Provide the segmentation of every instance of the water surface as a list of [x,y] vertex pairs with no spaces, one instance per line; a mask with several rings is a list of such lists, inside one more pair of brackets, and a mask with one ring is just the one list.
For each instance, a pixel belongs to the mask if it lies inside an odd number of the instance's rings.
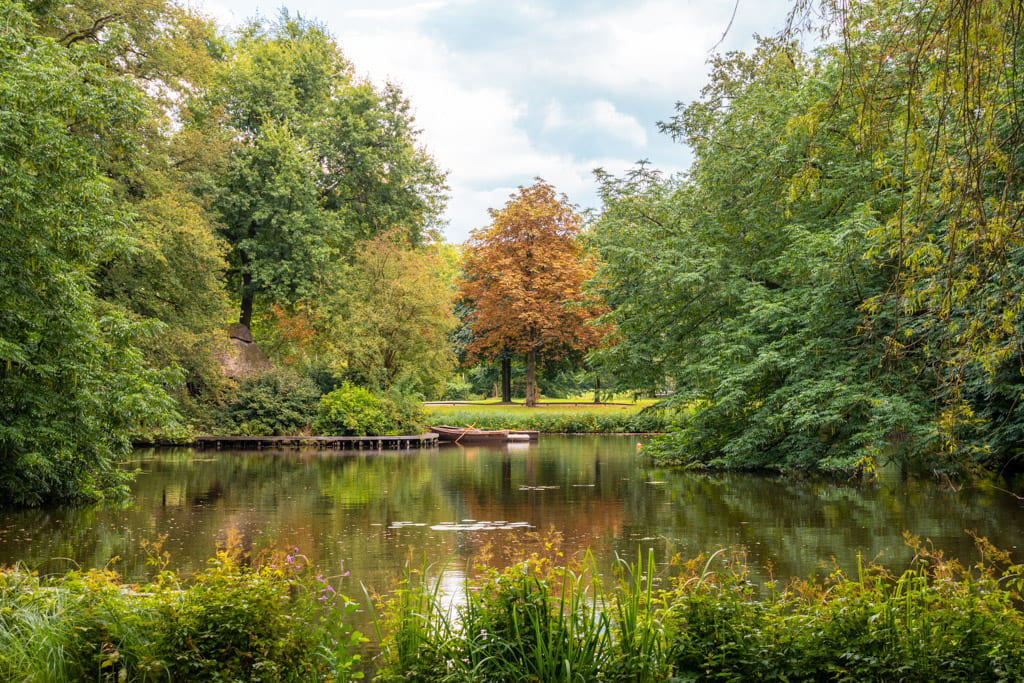
[[132,502],[123,509],[58,509],[0,513],[0,563],[22,562],[45,573],[73,567],[114,567],[130,580],[144,578],[149,571],[144,543],[160,542],[170,556],[170,567],[188,572],[201,568],[227,538],[235,538],[248,550],[295,548],[328,572],[351,571],[350,596],[361,594],[357,581],[384,593],[401,576],[405,563],[447,562],[453,586],[474,562],[502,566],[535,551],[580,557],[588,548],[606,571],[617,556],[631,558],[651,548],[662,563],[678,553],[687,558],[723,546],[743,545],[755,566],[772,565],[775,577],[808,576],[821,567],[855,568],[858,555],[903,569],[913,554],[903,541],[904,532],[919,535],[967,563],[978,559],[967,529],[1024,558],[1024,501],[989,485],[969,485],[957,490],[936,480],[903,481],[896,475],[868,485],[839,480],[689,473],[655,468],[637,455],[637,437],[542,436],[540,443],[502,447],[456,447],[427,450],[344,453],[312,451],[215,452],[186,449],[136,451],[134,464],[140,468]]

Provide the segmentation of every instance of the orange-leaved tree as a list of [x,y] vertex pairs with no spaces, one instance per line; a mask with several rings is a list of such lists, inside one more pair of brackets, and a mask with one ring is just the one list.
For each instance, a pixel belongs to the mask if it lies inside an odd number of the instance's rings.
[[501,210],[491,210],[492,222],[490,226],[473,231],[467,244],[460,290],[470,309],[468,320],[472,335],[467,351],[471,359],[493,359],[505,352],[525,354],[527,364],[526,405],[536,405],[536,370],[538,358],[556,359],[571,351],[584,351],[595,346],[603,336],[603,331],[589,323],[602,311],[582,293],[582,285],[594,272],[594,257],[582,249],[579,239],[582,223],[564,195],[559,197],[552,186],[539,178],[535,184],[514,194]]

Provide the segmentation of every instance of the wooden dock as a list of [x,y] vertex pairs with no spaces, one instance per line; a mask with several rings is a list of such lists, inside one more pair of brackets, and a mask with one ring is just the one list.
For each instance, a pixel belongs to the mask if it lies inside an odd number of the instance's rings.
[[204,436],[196,437],[194,445],[199,449],[230,450],[252,450],[311,447],[326,450],[394,450],[437,447],[438,441],[437,434],[430,433],[415,435],[385,436]]

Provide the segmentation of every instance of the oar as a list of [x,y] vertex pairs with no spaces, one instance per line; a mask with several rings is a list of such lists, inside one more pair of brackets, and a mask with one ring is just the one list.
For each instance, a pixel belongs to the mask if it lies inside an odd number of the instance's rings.
[[475,428],[475,423],[472,423],[474,424],[467,427],[463,429],[465,430],[455,439],[454,444],[458,444],[460,439],[470,430]]

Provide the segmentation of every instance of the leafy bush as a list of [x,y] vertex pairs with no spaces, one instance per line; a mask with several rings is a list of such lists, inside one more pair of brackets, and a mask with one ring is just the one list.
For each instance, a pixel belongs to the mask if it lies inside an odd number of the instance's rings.
[[356,607],[321,576],[315,576],[303,560],[293,554],[259,567],[246,567],[224,551],[187,586],[172,572],[163,572],[155,583],[143,586],[122,585],[115,574],[106,571],[76,572],[49,581],[19,569],[0,571],[0,679],[49,682],[76,681],[272,681],[349,680],[362,676],[352,668],[360,659],[349,650],[364,639],[343,621]]
[[418,399],[393,391],[378,395],[362,387],[345,384],[321,398],[314,427],[317,432],[323,434],[353,436],[370,436],[419,433],[422,416],[422,404]]
[[178,593],[176,576],[162,574],[155,598],[161,626],[156,634],[156,648],[177,680],[307,681],[329,676],[333,679],[349,670],[354,659],[345,655],[348,647],[357,643],[360,637],[342,625],[340,617],[355,610],[355,605],[343,598],[340,606],[336,604],[336,590],[321,577],[312,577],[302,558],[289,555],[275,563],[252,569],[241,566],[227,553],[220,553],[205,572],[199,574],[187,591]]
[[321,395],[316,385],[307,377],[286,369],[275,369],[260,375],[249,378],[242,382],[235,397],[221,409],[220,427],[228,433],[265,436],[297,434],[307,429],[316,411],[317,402]]
[[452,377],[447,380],[444,392],[442,396],[442,400],[449,401],[459,401],[470,400],[476,397],[473,392],[473,385],[460,377]]

